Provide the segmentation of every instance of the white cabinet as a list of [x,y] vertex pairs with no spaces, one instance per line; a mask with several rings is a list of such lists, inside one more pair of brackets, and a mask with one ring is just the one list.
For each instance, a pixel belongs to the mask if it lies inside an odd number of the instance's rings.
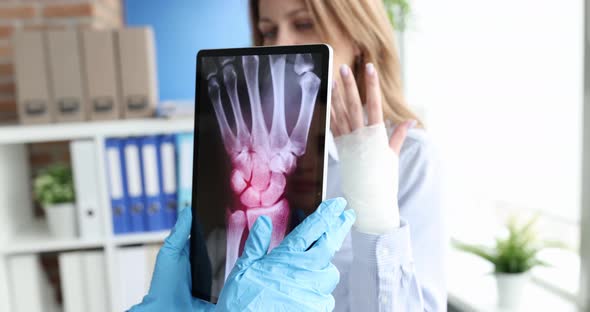
[[[107,276],[107,283],[111,309],[113,312],[120,301],[120,291],[116,276],[117,272],[116,249],[126,245],[138,244],[161,243],[168,234],[168,231],[135,234],[119,235],[115,236],[112,231],[110,203],[108,194],[105,170],[104,142],[106,138],[189,132],[193,131],[193,119],[176,120],[141,119],[98,122],[65,123],[61,124],[0,126],[0,311],[12,311],[10,300],[10,283],[6,277],[9,275],[7,263],[11,256],[17,255],[76,250],[99,249],[104,250]],[[91,140],[96,144],[98,167],[97,165],[98,186],[103,229],[104,236],[91,239],[55,239],[51,237],[44,220],[38,220],[33,217],[33,202],[30,190],[31,177],[26,148],[28,143],[74,140],[79,139]]]

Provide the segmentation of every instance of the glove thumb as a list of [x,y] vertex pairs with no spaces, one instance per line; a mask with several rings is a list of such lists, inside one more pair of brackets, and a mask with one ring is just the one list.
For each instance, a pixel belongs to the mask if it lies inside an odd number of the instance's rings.
[[171,231],[170,235],[165,239],[164,246],[163,250],[173,251],[176,254],[180,254],[187,244],[188,239],[191,232],[192,216],[192,212],[190,207],[184,209],[179,213],[178,218],[175,225]]
[[272,230],[272,223],[269,217],[260,215],[250,230],[250,232],[245,244],[242,256],[241,256],[236,265],[242,268],[248,267],[254,262],[266,255],[270,246]]

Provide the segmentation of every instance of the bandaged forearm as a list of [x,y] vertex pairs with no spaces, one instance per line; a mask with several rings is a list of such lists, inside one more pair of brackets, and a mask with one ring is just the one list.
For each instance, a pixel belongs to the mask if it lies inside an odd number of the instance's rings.
[[343,195],[349,203],[349,207],[354,209],[357,217],[353,228],[361,232],[375,234],[383,234],[399,227],[399,210],[397,202],[399,158],[389,146],[387,133],[384,124],[379,124],[358,129],[347,135],[341,136],[335,139],[339,157]]

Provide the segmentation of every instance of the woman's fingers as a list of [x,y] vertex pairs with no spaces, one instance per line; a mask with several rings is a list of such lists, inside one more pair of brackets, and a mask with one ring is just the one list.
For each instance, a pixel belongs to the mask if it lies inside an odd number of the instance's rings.
[[340,93],[340,88],[335,79],[334,81],[332,91],[331,102],[330,123],[330,127],[332,131],[332,134],[336,137],[350,133],[351,129],[348,123],[348,114],[347,109]]
[[341,94],[343,98],[348,114],[348,122],[352,132],[353,131],[364,126],[362,104],[359,93],[357,85],[353,74],[349,66],[344,63],[340,68],[340,73],[343,84],[343,90]]
[[333,108],[331,108],[330,117],[330,129],[334,137],[338,137],[342,135],[341,134],[338,124],[338,118],[336,113]]
[[379,83],[379,79],[377,73],[373,64],[368,62],[365,67],[365,77],[366,97],[366,101],[368,117],[368,124],[373,125],[378,124],[383,122],[382,96]]
[[340,131],[338,123],[339,118],[340,118],[335,106],[336,106],[336,100],[337,102],[336,93],[336,80],[333,81],[331,97],[330,112],[330,128],[332,133],[334,137],[340,136]]
[[390,146],[394,151],[398,155],[400,155],[401,148],[406,138],[408,130],[412,128],[416,125],[417,121],[415,120],[409,120],[396,127],[396,128],[390,139]]
[[334,137],[337,137],[341,135],[339,130],[337,121],[338,119],[336,113],[335,113],[333,108],[331,108],[330,115],[330,129]]
[[[363,108],[355,78],[349,66],[344,63],[340,68],[340,74],[342,83],[339,87],[335,81],[332,89],[331,129],[335,137],[347,134],[355,130],[365,126],[364,119]],[[365,88],[368,123],[368,126],[383,123],[382,95],[377,71],[372,63],[367,63],[365,67]],[[390,140],[390,147],[399,155],[401,148],[407,134],[407,130],[415,126],[416,121],[412,120],[399,125],[394,132]]]

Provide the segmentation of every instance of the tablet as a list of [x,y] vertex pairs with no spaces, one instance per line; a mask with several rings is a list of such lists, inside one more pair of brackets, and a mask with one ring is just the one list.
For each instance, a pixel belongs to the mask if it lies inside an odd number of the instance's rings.
[[266,215],[273,221],[271,248],[279,244],[289,231],[316,209],[325,197],[327,161],[325,135],[329,126],[328,103],[330,97],[332,52],[328,45],[304,45],[211,50],[201,50],[197,56],[196,79],[192,209],[193,215],[190,250],[193,296],[216,303],[224,281],[242,252],[251,227],[259,216]]

